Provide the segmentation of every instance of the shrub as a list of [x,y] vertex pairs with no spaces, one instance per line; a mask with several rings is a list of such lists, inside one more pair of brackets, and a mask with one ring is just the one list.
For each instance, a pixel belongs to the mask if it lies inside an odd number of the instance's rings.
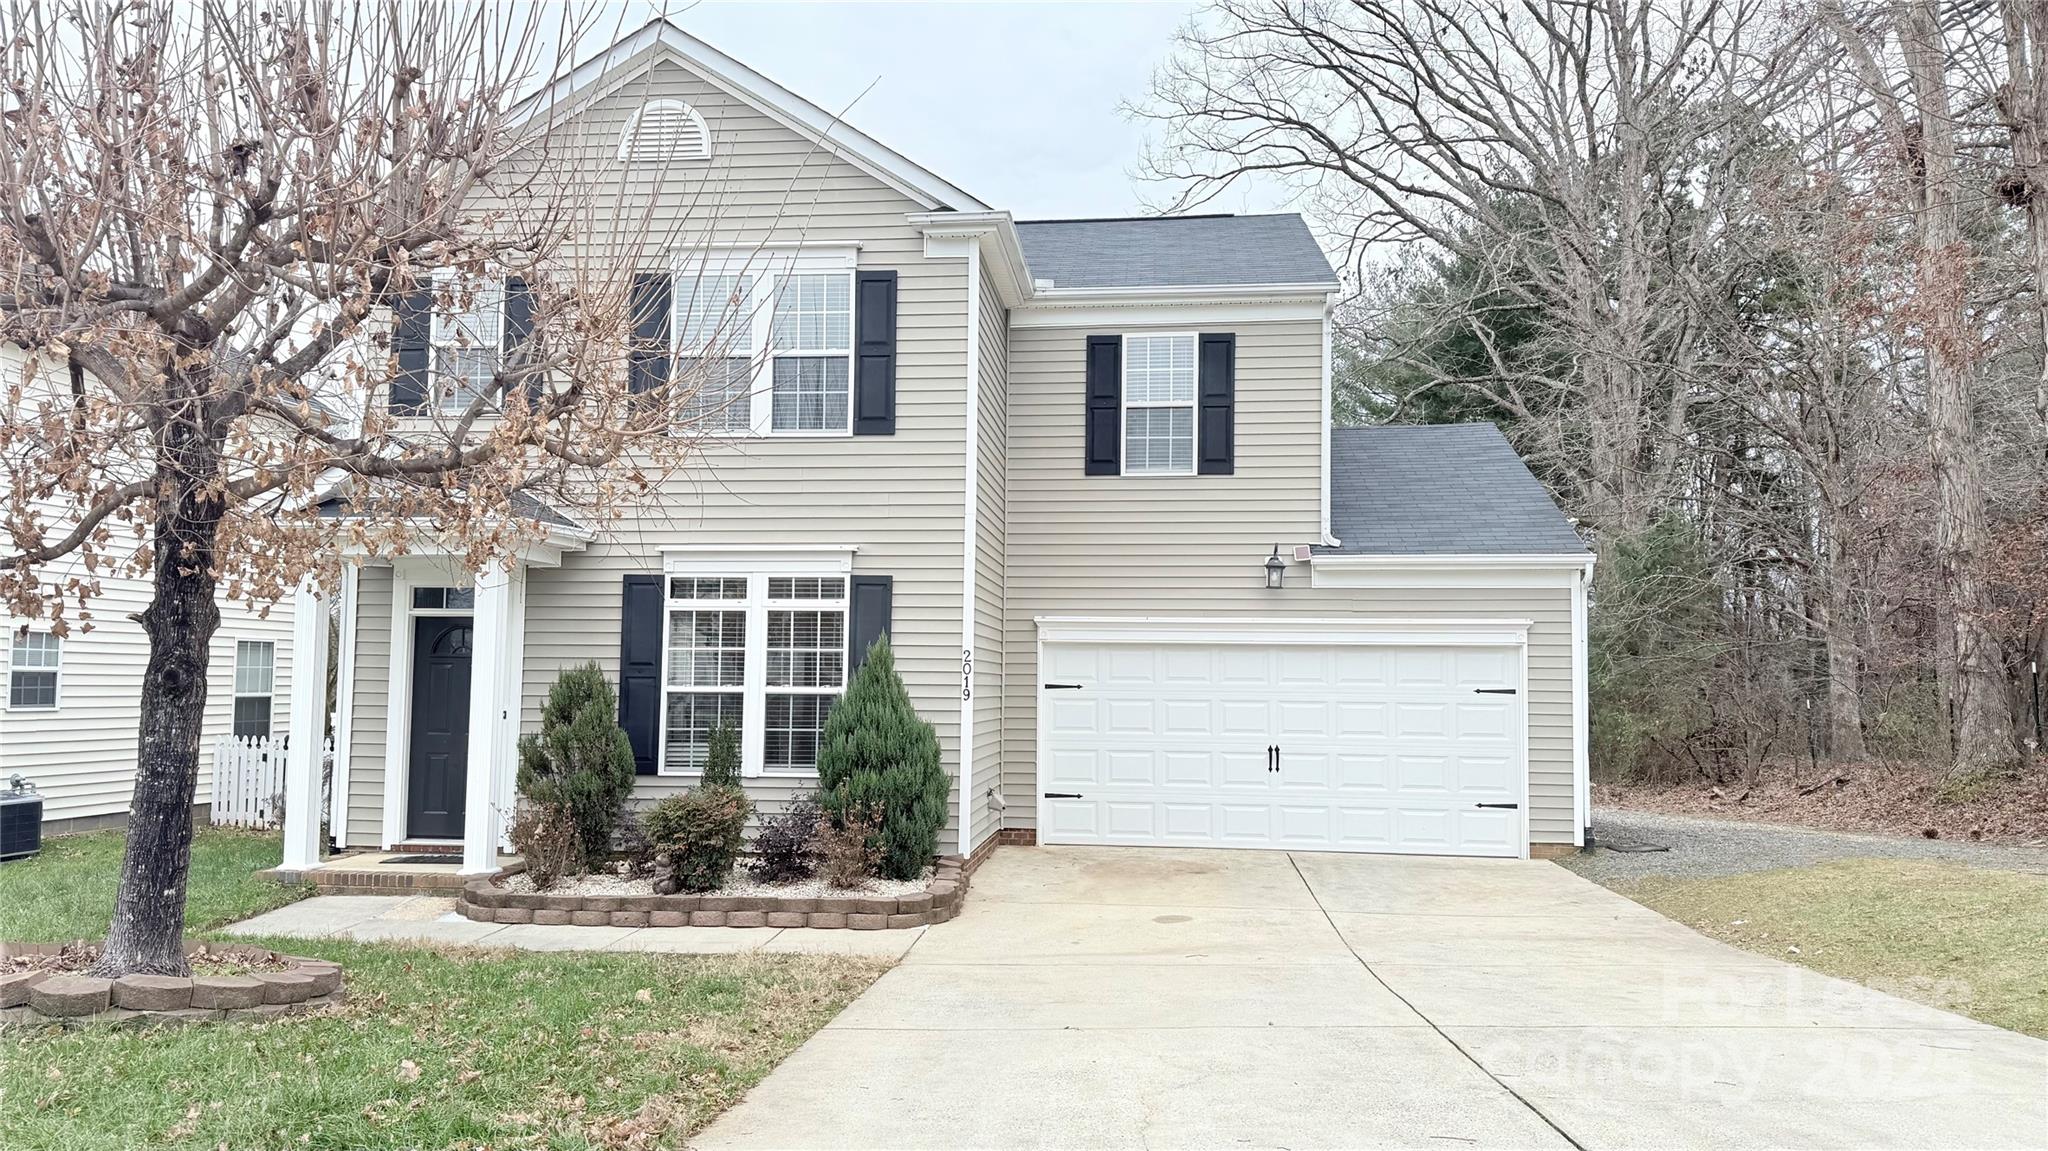
[[750,871],[756,880],[767,883],[786,882],[808,878],[815,873],[817,865],[816,831],[823,812],[814,794],[796,798],[783,812],[763,820],[756,834],[753,845],[757,860]]
[[629,738],[616,722],[618,707],[613,689],[595,662],[563,670],[550,690],[538,732],[520,737],[517,784],[520,794],[538,804],[564,806],[573,817],[585,861],[594,862],[608,857],[623,804],[634,783],[634,762]]
[[886,635],[872,644],[865,661],[826,721],[817,761],[821,804],[836,826],[844,828],[850,818],[863,817],[874,826],[873,845],[879,853],[879,872],[892,879],[915,879],[935,857],[938,834],[946,822],[950,782],[942,766],[938,740],[931,726],[918,716],[896,671]]
[[741,753],[738,734],[734,728],[721,721],[713,726],[708,734],[706,760],[700,779],[700,787],[728,786],[741,787],[740,766]]
[[621,813],[615,837],[617,859],[625,865],[625,874],[632,878],[642,878],[654,875],[656,847],[648,835],[643,817],[630,809],[624,809]]
[[726,881],[739,854],[752,805],[742,790],[732,786],[712,786],[666,797],[652,807],[643,821],[656,853],[656,867],[685,891],[700,892],[715,890]]
[[536,890],[546,890],[563,876],[581,873],[584,866],[582,845],[574,818],[568,808],[560,804],[530,802],[519,803],[506,833],[514,849],[524,860],[527,875]]
[[875,873],[879,860],[879,853],[870,842],[876,830],[873,822],[867,815],[856,813],[839,824],[822,816],[815,826],[820,871],[830,887],[847,890],[859,889]]

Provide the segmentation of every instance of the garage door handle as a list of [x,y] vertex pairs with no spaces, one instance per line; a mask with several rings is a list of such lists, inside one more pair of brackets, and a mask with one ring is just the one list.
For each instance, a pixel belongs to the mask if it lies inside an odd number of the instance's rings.
[[1512,695],[1517,694],[1517,689],[1513,688],[1483,688],[1474,690],[1476,694],[1489,694]]
[[1043,793],[1042,798],[1051,799],[1079,799],[1084,797],[1079,793]]
[[1045,690],[1078,690],[1084,686],[1079,683],[1046,683],[1042,685]]
[[1474,808],[1493,809],[1519,809],[1519,803],[1476,803]]

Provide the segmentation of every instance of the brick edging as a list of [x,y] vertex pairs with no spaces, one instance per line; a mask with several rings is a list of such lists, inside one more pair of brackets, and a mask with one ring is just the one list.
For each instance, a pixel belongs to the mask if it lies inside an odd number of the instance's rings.
[[[303,1013],[343,1001],[345,993],[342,967],[330,961],[291,955],[243,945],[188,943],[185,950],[266,963],[285,962],[285,970],[253,972],[244,976],[186,976],[130,975],[111,980],[76,973],[36,970],[0,974],[0,1026],[44,1024],[71,1027],[123,1024],[135,1025],[180,1024],[214,1021],[260,1021]],[[6,956],[62,954],[67,944],[0,943],[0,953]]]
[[924,892],[895,897],[861,896],[806,898],[706,896],[701,895],[593,896],[508,892],[494,879],[477,879],[463,887],[456,911],[474,921],[491,923],[630,927],[751,927],[873,930],[906,928],[946,922],[957,915],[968,887],[963,859],[956,855],[941,857]]

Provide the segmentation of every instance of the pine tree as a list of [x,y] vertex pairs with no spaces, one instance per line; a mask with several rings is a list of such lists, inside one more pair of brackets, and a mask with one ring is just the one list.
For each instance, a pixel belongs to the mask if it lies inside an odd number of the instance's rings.
[[741,752],[737,730],[721,720],[712,727],[708,735],[706,761],[700,780],[700,785],[707,788],[720,786],[741,787],[740,766]]
[[944,770],[936,733],[916,712],[895,666],[886,635],[876,640],[825,724],[818,759],[820,804],[841,827],[849,814],[866,815],[877,828],[873,843],[880,852],[880,873],[891,879],[915,879],[935,857],[938,836],[946,821],[950,781]]
[[634,784],[634,763],[630,740],[617,723],[617,695],[595,662],[563,670],[551,689],[542,713],[541,731],[520,737],[517,784],[521,795],[538,804],[560,804],[572,813],[586,862],[600,861],[610,855],[612,838],[622,807]]

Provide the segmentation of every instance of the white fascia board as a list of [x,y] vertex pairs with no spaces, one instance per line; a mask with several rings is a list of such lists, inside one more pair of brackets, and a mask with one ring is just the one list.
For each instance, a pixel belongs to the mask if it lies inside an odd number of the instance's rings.
[[1042,291],[1010,312],[1010,326],[1014,329],[1105,327],[1120,329],[1147,326],[1209,327],[1217,325],[1290,321],[1320,321],[1326,306],[1323,296],[1283,294],[1263,297],[1239,293],[1229,296],[1130,295],[1090,300],[1050,297]]
[[1526,619],[1357,618],[1229,617],[1224,618],[1035,616],[1034,620],[1042,643],[1214,644],[1285,645],[1524,646],[1533,621]]
[[967,258],[968,246],[979,246],[979,259],[988,266],[999,296],[1007,308],[1014,308],[1032,297],[1033,289],[1013,219],[1008,211],[993,210],[982,212],[938,212],[909,214],[906,221],[924,236],[926,258]]
[[1565,568],[1574,570],[1591,565],[1593,557],[1585,553],[1558,554],[1455,554],[1373,555],[1317,554],[1310,557],[1310,565],[1338,568],[1411,569],[1424,568],[1460,569],[1537,568]]
[[1311,587],[1318,589],[1391,589],[1424,587],[1494,589],[1569,589],[1590,557],[1583,556],[1314,556],[1310,559]]
[[674,575],[797,575],[850,574],[858,544],[812,544],[808,545],[671,545],[657,549],[662,556],[664,573]]
[[670,53],[703,79],[870,174],[925,207],[985,212],[986,204],[749,67],[659,17],[574,68],[514,108],[510,121],[514,128],[542,115],[570,116],[575,106],[599,98],[638,75],[659,51]]

